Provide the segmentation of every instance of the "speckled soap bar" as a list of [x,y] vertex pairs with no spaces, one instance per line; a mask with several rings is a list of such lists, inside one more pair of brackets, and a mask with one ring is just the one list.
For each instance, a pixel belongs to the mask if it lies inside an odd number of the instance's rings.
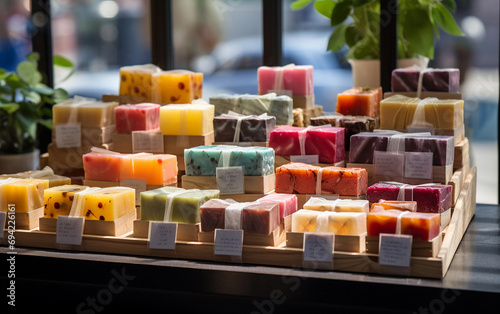
[[49,188],[44,191],[44,218],[56,218],[60,215],[69,215],[73,202],[75,193],[80,192],[86,189],[86,186],[76,185],[63,185]]
[[[276,127],[276,118],[273,116],[258,117],[260,116],[243,116],[240,123],[239,137],[236,142],[268,142],[271,131]],[[215,142],[234,142],[235,138],[235,134],[239,117],[224,114],[214,118],[213,122],[214,128]]]
[[[186,174],[189,176],[216,176],[216,167],[243,166],[243,172],[245,176],[262,176],[274,174],[274,151],[272,148],[260,147],[241,147],[229,145],[213,145],[209,146],[200,146],[184,150]],[[224,165],[224,157],[225,153],[227,158],[227,165]]]
[[110,187],[108,188],[104,188],[84,195],[83,214],[86,220],[93,220],[114,221],[123,216],[131,212],[135,211],[135,191],[133,188],[123,187]]

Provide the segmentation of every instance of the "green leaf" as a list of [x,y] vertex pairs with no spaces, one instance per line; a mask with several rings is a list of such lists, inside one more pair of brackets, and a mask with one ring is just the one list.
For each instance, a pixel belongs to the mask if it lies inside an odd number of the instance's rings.
[[330,37],[328,43],[327,50],[334,52],[339,51],[344,45],[346,43],[345,38],[345,33],[348,26],[344,24],[337,26],[336,28]]
[[351,25],[350,25],[346,28],[345,33],[345,38],[346,44],[350,47],[354,46],[357,42],[363,38],[363,35],[355,26]]
[[292,2],[290,6],[291,9],[295,11],[297,10],[301,10],[302,9],[311,3],[314,0],[297,0],[293,2]]
[[17,66],[16,71],[17,74],[21,80],[29,84],[29,85],[36,84],[41,82],[42,78],[41,74],[38,72],[36,64],[27,61],[23,61]]
[[330,0],[319,0],[314,3],[314,5],[315,9],[322,15],[326,17],[327,18],[331,19],[332,13],[336,3]]
[[32,139],[36,139],[36,127],[37,121],[36,117],[31,117],[33,116],[23,114],[21,111],[17,111],[15,114],[17,120],[22,131],[27,133]]
[[41,101],[42,100],[40,94],[34,91],[31,91],[21,90],[21,94],[25,96],[29,101],[35,104],[39,104]]
[[10,74],[5,80],[6,84],[10,86],[15,89],[24,88],[28,86],[23,82],[21,82],[19,78],[15,75],[14,74]]
[[54,93],[53,100],[56,104],[66,100],[69,98],[69,94],[63,89],[59,88],[54,91]]
[[331,17],[331,26],[335,26],[340,24],[344,22],[346,20],[350,13],[352,8],[351,4],[347,2],[338,2],[333,9]]
[[357,42],[351,49],[348,54],[348,58],[355,59],[379,59],[379,49],[370,37],[365,37]]
[[26,58],[27,58],[27,60],[31,62],[36,64],[39,60],[40,58],[39,53],[35,52],[31,52],[33,53],[28,54]]
[[456,10],[456,4],[455,0],[442,0],[442,2],[447,8],[453,12],[457,11]]
[[368,3],[373,2],[373,0],[354,0],[353,2],[353,6],[356,7],[358,7],[364,5]]
[[42,125],[51,130],[53,129],[53,120],[51,119],[45,119],[37,121]]
[[54,65],[57,66],[67,68],[73,68],[74,66],[72,62],[64,57],[55,55],[53,58]]
[[39,83],[32,87],[32,90],[40,94],[45,95],[52,95],[54,92],[54,90],[46,85],[42,83]]
[[9,115],[17,111],[19,108],[20,107],[19,104],[13,103],[9,103],[5,104],[0,104],[0,109],[4,110]]
[[436,5],[432,7],[432,15],[438,26],[442,28],[446,32],[452,35],[459,36],[464,36],[464,34],[456,23],[451,13],[440,3],[436,3]]
[[412,12],[401,16],[402,21],[403,32],[408,41],[409,44],[415,52],[423,56],[433,59],[434,55],[434,38],[433,27],[426,10],[424,9],[419,9],[415,8]]

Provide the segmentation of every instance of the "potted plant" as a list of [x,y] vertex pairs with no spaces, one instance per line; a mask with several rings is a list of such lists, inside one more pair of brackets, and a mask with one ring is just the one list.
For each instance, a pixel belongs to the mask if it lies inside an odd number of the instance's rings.
[[[327,49],[334,52],[339,51],[346,44],[349,48],[347,57],[353,69],[354,86],[361,87],[380,87],[380,38],[380,0],[296,0],[291,5],[292,10],[299,10],[314,2],[314,6],[317,12],[329,19],[334,30],[328,41]],[[398,0],[398,67],[407,67],[415,64],[423,68],[427,67],[428,60],[434,58],[434,43],[435,37],[439,38],[440,29],[452,35],[463,36],[462,32],[451,14],[456,8],[455,0]]]
[[[39,54],[32,53],[27,56],[27,60],[18,64],[15,72],[9,72],[4,69],[0,69],[0,174],[13,173],[29,170],[34,170],[38,167],[39,159],[39,139],[37,135],[42,127],[52,130],[52,106],[68,98],[68,93],[61,88],[53,89],[42,83],[42,75],[38,69]],[[54,65],[65,68],[70,71],[65,80],[73,73],[73,64],[66,59],[59,56],[54,56]]]

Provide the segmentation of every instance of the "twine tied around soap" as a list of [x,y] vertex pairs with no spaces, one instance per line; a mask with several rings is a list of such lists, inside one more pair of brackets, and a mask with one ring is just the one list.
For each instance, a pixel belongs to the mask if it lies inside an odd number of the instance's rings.
[[233,138],[233,142],[238,143],[240,138],[241,130],[241,124],[243,120],[255,118],[265,118],[268,116],[266,112],[258,116],[254,115],[245,115],[234,112],[230,110],[227,114],[222,114],[221,117],[224,117],[237,118],[237,122],[235,128],[235,132]]
[[[399,182],[391,181],[384,181],[380,183],[395,185],[400,186],[399,190],[398,191],[397,201],[413,201],[413,192],[415,187],[424,187],[439,186],[443,184],[435,183],[428,183],[416,185],[412,185]],[[407,187],[411,187],[411,198],[410,200],[406,200],[406,189]]]
[[401,221],[404,216],[410,213],[409,211],[404,211],[398,215],[397,220],[395,233],[396,235],[400,235],[401,233]]
[[84,196],[88,194],[102,189],[98,187],[87,187],[82,191],[78,192],[74,194],[74,197],[70,211],[68,215],[70,217],[84,217],[84,212],[83,214],[84,208],[85,198]]
[[197,189],[192,189],[188,190],[183,190],[175,192],[169,193],[166,198],[163,222],[170,222],[172,221],[173,209],[173,200],[176,196],[192,191],[200,191]]
[[295,67],[295,64],[291,63],[290,64],[280,67],[276,67],[277,70],[276,71],[274,85],[274,91],[281,91],[281,92],[285,91],[284,88],[284,73],[285,69],[291,68]]
[[316,186],[315,190],[317,196],[318,195],[322,194],[322,176],[323,168],[319,168],[317,174],[316,182]]
[[52,168],[48,166],[46,166],[41,170],[39,170],[34,172],[27,175],[25,176],[34,179],[41,178],[48,176],[52,176],[55,175],[55,174]]
[[329,211],[326,211],[319,214],[316,219],[316,232],[328,232],[328,223],[330,215],[334,215],[337,213]]
[[324,125],[316,126],[309,126],[303,129],[298,132],[298,136],[300,148],[301,155],[306,155],[305,149],[306,135],[309,130],[314,130],[326,128],[332,128],[332,126],[328,124]]
[[251,203],[249,202],[243,202],[239,203],[233,203],[228,206],[225,210],[224,217],[224,229],[241,230],[242,228],[242,216],[243,208],[249,204]]
[[426,118],[425,107],[429,104],[435,103],[438,99],[434,97],[429,97],[422,100],[420,100],[416,107],[413,118],[411,124],[407,125],[407,128],[419,128],[434,129],[434,126],[430,123],[426,121]]

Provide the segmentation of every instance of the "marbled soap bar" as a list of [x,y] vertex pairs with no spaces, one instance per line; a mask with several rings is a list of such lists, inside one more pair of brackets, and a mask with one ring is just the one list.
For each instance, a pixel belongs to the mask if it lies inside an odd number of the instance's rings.
[[314,69],[312,65],[296,65],[298,66],[273,67],[263,66],[259,67],[257,72],[258,80],[258,94],[266,94],[273,91],[284,90],[291,91],[293,96],[298,95],[310,95],[314,94],[313,73]]
[[403,211],[417,212],[417,202],[415,201],[393,201],[380,199],[377,203],[373,203],[371,206],[370,211],[387,210],[393,209]]
[[422,72],[415,68],[412,67],[408,68],[402,68],[393,70],[391,78],[391,88],[393,92],[413,92],[418,91],[418,83],[420,75],[422,74],[422,84],[421,91],[441,92],[454,93],[458,93],[460,85],[460,73],[459,69],[426,69]]
[[312,126],[329,125],[336,127],[340,127],[345,129],[345,139],[344,141],[345,151],[350,151],[350,139],[352,135],[357,134],[364,132],[372,132],[375,128],[375,119],[370,117],[360,116],[327,115],[329,116],[311,117],[310,122]]
[[172,187],[163,187],[157,189],[145,191],[140,193],[141,210],[141,214],[140,219],[150,221],[163,221],[165,214],[165,205],[168,194],[184,191],[186,190],[182,188]]
[[303,209],[319,211],[334,211],[336,203],[339,200],[330,200],[319,197],[312,197],[303,205]]
[[244,232],[261,234],[268,235],[272,233],[274,229],[278,227],[280,223],[280,211],[279,206],[276,202],[268,201],[261,201],[257,202],[253,202],[245,206],[242,211],[242,228]]
[[321,211],[301,209],[296,212],[296,213],[292,214],[292,223],[291,232],[299,232],[301,233],[306,232],[316,232],[316,225],[317,217],[322,213]]
[[147,185],[169,185],[177,182],[178,167],[177,164],[177,156],[169,154],[131,154],[123,156],[123,166],[121,171],[120,180],[140,180],[146,182]]
[[115,116],[114,109],[118,106],[118,102],[104,102],[92,100],[82,100],[79,98],[73,98],[53,106],[53,122],[54,126],[68,123],[75,124],[79,123],[82,128],[100,128],[106,126],[110,126],[115,124]]
[[152,75],[161,71],[160,68],[152,64],[147,64],[143,65],[139,65],[120,67],[120,81],[119,94],[125,96],[130,96],[135,97],[142,98],[148,101],[152,99],[152,92],[153,86],[152,79]]
[[369,201],[367,200],[354,200],[342,199],[338,199],[335,204],[334,212],[353,212],[368,213],[369,211]]
[[352,236],[357,236],[363,234],[367,232],[366,223],[366,213],[354,212],[324,212],[317,216],[316,220],[316,232],[326,232],[333,233],[337,235]]
[[276,194],[270,194],[263,197],[257,200],[257,202],[261,201],[272,202],[276,202],[279,206],[280,218],[284,218],[292,214],[298,210],[298,200],[296,195],[290,194],[282,194],[278,193]]
[[115,107],[115,128],[117,133],[130,134],[134,131],[153,130],[159,129],[160,123],[159,125],[160,104],[141,103],[141,104],[134,105],[126,104]]
[[225,211],[228,206],[232,203],[224,200],[214,198],[209,200],[200,206],[200,212],[201,232],[211,232],[217,229],[224,229],[225,225]]
[[290,163],[276,168],[276,172],[275,189],[276,193],[301,194],[316,194],[316,187],[317,173],[320,167],[310,165],[302,163]]
[[[185,149],[184,153],[186,172],[187,176],[216,176],[216,167],[243,166],[243,171],[245,176],[262,176],[269,175],[274,173],[274,151],[272,148],[258,147],[241,147],[229,145],[212,145],[210,146],[201,146]],[[224,163],[226,159],[227,164]]]
[[[417,201],[417,212],[422,212],[441,213],[451,208],[452,186],[450,185],[444,185],[418,186],[398,184],[388,183],[376,183],[368,188],[367,194],[367,198],[370,203],[378,203],[381,199],[386,200]],[[401,188],[405,190],[400,192]]]
[[322,169],[321,188],[321,194],[337,194],[345,196],[357,196],[366,194],[368,185],[368,174],[365,168],[350,168],[330,167],[326,167]]
[[154,73],[152,77],[153,87],[152,100],[154,103],[165,104],[182,104],[191,103],[193,100],[201,98],[202,94],[203,73],[198,73],[181,70],[175,70],[171,71],[165,71]]
[[361,116],[366,116],[376,118],[379,116],[380,107],[380,102],[382,98],[382,89],[380,88],[367,90],[362,88],[353,88],[338,94],[337,97],[336,112],[346,115]]
[[[454,154],[454,140],[453,136],[442,136],[432,135],[412,136],[410,132],[406,138],[404,133],[396,135],[384,133],[365,132],[351,136],[351,146],[349,154],[349,163],[373,164],[374,151],[387,151],[388,144],[391,139],[395,141],[404,140],[404,152],[430,152],[434,154],[432,160],[433,166],[444,166],[453,164]],[[402,149],[403,145],[398,146]]]
[[44,194],[44,218],[53,218],[57,219],[60,214],[65,216],[69,215],[73,202],[75,193],[81,192],[87,188],[86,186],[76,185],[62,185],[45,189]]
[[285,156],[302,155],[301,146],[301,137],[304,144],[304,155],[318,155],[319,162],[324,163],[337,163],[343,161],[345,156],[344,137],[345,129],[337,127],[320,127],[316,128],[312,127],[304,128],[288,126],[282,126],[273,130],[270,135],[269,144],[275,151],[276,155]]
[[49,180],[31,179],[16,179],[10,180],[8,179],[0,183],[0,211],[4,212],[8,211],[9,205],[12,204],[15,206],[15,212],[28,212],[40,208],[44,206],[44,190],[49,188]]
[[119,182],[121,179],[121,175],[124,164],[124,159],[125,155],[114,153],[109,153],[90,152],[82,156],[85,175],[86,180],[104,181],[108,181]]
[[111,187],[107,188],[103,188],[84,195],[84,202],[83,213],[86,220],[93,220],[114,221],[123,216],[131,212],[135,211],[135,191],[133,188],[121,187]]
[[160,110],[160,130],[165,135],[194,135],[198,136],[207,134],[213,131],[214,106],[200,101],[190,104],[179,104],[162,106]]
[[[240,116],[223,114],[214,118],[213,123],[214,126],[215,142],[264,142],[268,142],[271,131],[276,127],[276,118],[273,116],[266,116],[262,117],[258,116]],[[241,119],[239,129],[239,137],[235,140],[235,132],[236,134],[239,119]]]

